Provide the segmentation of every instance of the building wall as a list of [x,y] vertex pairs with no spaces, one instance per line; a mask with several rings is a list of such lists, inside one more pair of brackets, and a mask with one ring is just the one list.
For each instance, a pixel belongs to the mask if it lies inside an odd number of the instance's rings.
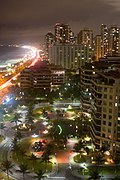
[[70,42],[70,29],[69,25],[60,23],[57,23],[55,26],[55,43],[60,44],[66,44]]
[[108,148],[109,151],[110,149],[112,156],[115,152],[115,145],[119,143],[117,139],[118,139],[117,129],[118,117],[118,90],[120,87],[120,81],[117,79],[111,77],[105,76],[103,75],[105,74],[100,74],[99,73],[98,78],[92,80],[92,102],[93,100],[92,107],[92,123],[91,128],[92,136],[96,145],[97,145],[100,147],[104,147]]
[[27,68],[25,69],[21,72],[20,77],[20,84],[21,88],[25,88],[42,89],[51,89],[51,87],[53,88],[55,86],[59,86],[64,83],[65,79],[65,73],[64,69],[60,66],[56,66],[53,64],[48,64],[45,66],[40,66],[40,64],[36,65],[35,66],[37,67]]
[[85,62],[91,62],[92,58],[92,50],[90,46],[84,45],[86,46],[82,45],[55,45],[49,48],[49,57],[50,63],[54,63],[56,65],[62,65],[63,68],[67,69],[71,69],[71,68],[75,69],[79,68],[85,64]]
[[101,51],[101,35],[97,35],[95,38],[95,43],[94,50],[95,56],[95,60],[99,60],[102,56]]
[[93,31],[88,29],[83,29],[85,30],[82,30],[78,33],[77,38],[77,43],[83,45],[91,45],[89,46],[93,47]]
[[[111,154],[111,155],[115,156],[115,154],[119,152],[120,154],[120,64],[117,60],[114,62],[108,62],[104,60],[104,62],[100,62],[102,61],[87,64],[81,68],[81,103],[83,111],[91,113],[92,120],[91,123],[91,135],[93,143],[99,148],[106,148],[106,150],[110,150]],[[117,66],[116,64],[117,61]]]

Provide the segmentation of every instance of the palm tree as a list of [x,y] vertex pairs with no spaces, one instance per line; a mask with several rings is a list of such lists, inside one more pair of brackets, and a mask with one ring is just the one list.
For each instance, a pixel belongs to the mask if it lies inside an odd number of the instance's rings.
[[2,131],[7,127],[2,123],[0,123],[0,127],[1,133],[0,133],[2,136]]
[[49,131],[49,135],[53,140],[58,139],[59,135],[58,137],[59,131],[60,130],[55,127],[57,126],[53,126]]
[[47,144],[45,147],[45,151],[44,149],[45,153],[46,153],[50,155],[54,153],[55,149],[55,145],[51,143]]
[[98,174],[100,173],[98,169],[99,168],[91,168],[90,172],[88,173],[90,173],[90,177],[87,179],[92,180],[99,180],[101,176]]
[[76,143],[73,149],[73,151],[79,154],[80,152],[80,148],[78,143]]
[[35,171],[36,176],[33,176],[38,179],[36,180],[41,180],[41,179],[46,177],[46,175],[44,175],[45,171],[43,171],[40,169],[36,172]]
[[42,162],[46,162],[46,163],[50,162],[50,160],[49,153],[48,155],[45,151],[42,155]]
[[82,141],[78,141],[80,142],[76,143],[73,149],[73,151],[77,152],[78,153],[82,152],[81,151],[81,149],[85,148],[85,146],[83,142]]
[[104,160],[103,158],[104,158],[102,153],[100,152],[95,152],[94,157],[94,161],[95,161],[97,165],[103,164]]
[[70,97],[73,104],[74,99],[74,95],[72,94],[71,93],[71,97]]
[[19,170],[16,170],[16,172],[19,172],[23,174],[23,180],[25,180],[25,174],[29,173],[28,168],[29,167],[25,164],[20,164],[19,166]]
[[18,139],[20,141],[23,136],[22,135],[20,131],[17,131],[15,135],[16,139]]
[[33,161],[32,162],[33,168],[34,171],[34,166],[36,161],[38,158],[32,153],[30,157],[29,155],[29,160]]
[[12,171],[10,169],[14,166],[11,161],[5,160],[7,161],[3,161],[1,164],[1,167],[2,171],[6,172],[7,174],[8,180],[9,178],[9,174],[10,172],[12,175]]
[[21,147],[19,149],[19,153],[21,157],[22,163],[23,161],[23,160],[26,155],[26,150]]
[[11,122],[11,123],[14,122],[16,126],[18,132],[18,122],[21,122],[19,119],[20,116],[17,112],[14,117]]
[[14,138],[12,142],[12,151],[15,152],[15,153],[18,158],[18,154],[20,149],[20,145],[18,143],[16,138]]
[[75,118],[75,123],[77,127],[78,125],[78,136],[81,137],[85,135],[89,135],[89,130],[90,122],[90,118],[86,115],[84,113],[80,113],[78,116],[78,117]]
[[29,104],[28,109],[27,118],[27,122],[31,124],[33,124],[33,118],[34,120],[33,115],[33,109],[32,104]]

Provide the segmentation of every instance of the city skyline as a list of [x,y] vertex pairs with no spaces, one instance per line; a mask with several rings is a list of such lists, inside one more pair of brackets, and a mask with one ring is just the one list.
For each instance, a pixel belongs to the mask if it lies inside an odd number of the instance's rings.
[[88,28],[93,29],[94,33],[99,33],[101,23],[109,25],[116,24],[120,26],[119,20],[120,10],[120,2],[117,0],[106,0],[105,2],[102,0],[94,1],[96,0],[86,0],[82,1],[76,0],[77,1],[69,0],[63,1],[63,0],[59,2],[54,0],[50,1],[46,0],[47,1],[41,1],[37,0],[35,1],[31,0],[21,1],[19,2],[14,0],[10,1],[6,0],[1,2],[0,10],[1,14],[0,19],[0,30],[1,34],[0,39],[1,42],[18,42],[22,43],[35,42],[35,41],[39,42],[43,41],[44,35],[49,31],[53,31],[54,24],[58,22],[62,23],[69,24],[73,31],[77,34],[81,30],[79,29]]

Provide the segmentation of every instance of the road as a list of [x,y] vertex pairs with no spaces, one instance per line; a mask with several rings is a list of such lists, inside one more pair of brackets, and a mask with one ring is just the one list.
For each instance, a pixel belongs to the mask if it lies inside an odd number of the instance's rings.
[[55,171],[55,173],[50,175],[48,179],[55,180],[79,180],[82,178],[74,176],[72,172],[72,169],[68,163],[59,163],[58,166],[57,171]]
[[[12,84],[11,81],[17,78],[20,74],[19,72],[18,74],[17,74],[3,84],[1,85],[0,86],[0,101],[1,103],[3,99],[3,95],[4,97],[8,92],[8,86],[9,88]],[[40,50],[38,50],[34,47],[26,46],[26,48],[28,48],[32,50],[33,52],[33,54],[29,56],[29,57],[28,61],[30,59],[34,59],[34,62],[33,60],[30,66],[32,66],[37,62],[39,57],[37,57],[38,55],[38,51]]]

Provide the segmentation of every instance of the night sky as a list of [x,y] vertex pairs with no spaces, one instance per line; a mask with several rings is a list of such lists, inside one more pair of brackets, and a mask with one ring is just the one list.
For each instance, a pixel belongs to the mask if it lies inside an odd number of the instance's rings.
[[94,30],[95,33],[99,33],[101,23],[109,25],[116,24],[120,27],[120,0],[0,0],[0,42],[15,42],[26,43],[33,42],[37,41],[42,42],[45,34],[49,31],[54,32],[54,27],[55,23],[60,22],[64,23],[69,24],[74,32],[77,33],[83,28],[88,27]]

